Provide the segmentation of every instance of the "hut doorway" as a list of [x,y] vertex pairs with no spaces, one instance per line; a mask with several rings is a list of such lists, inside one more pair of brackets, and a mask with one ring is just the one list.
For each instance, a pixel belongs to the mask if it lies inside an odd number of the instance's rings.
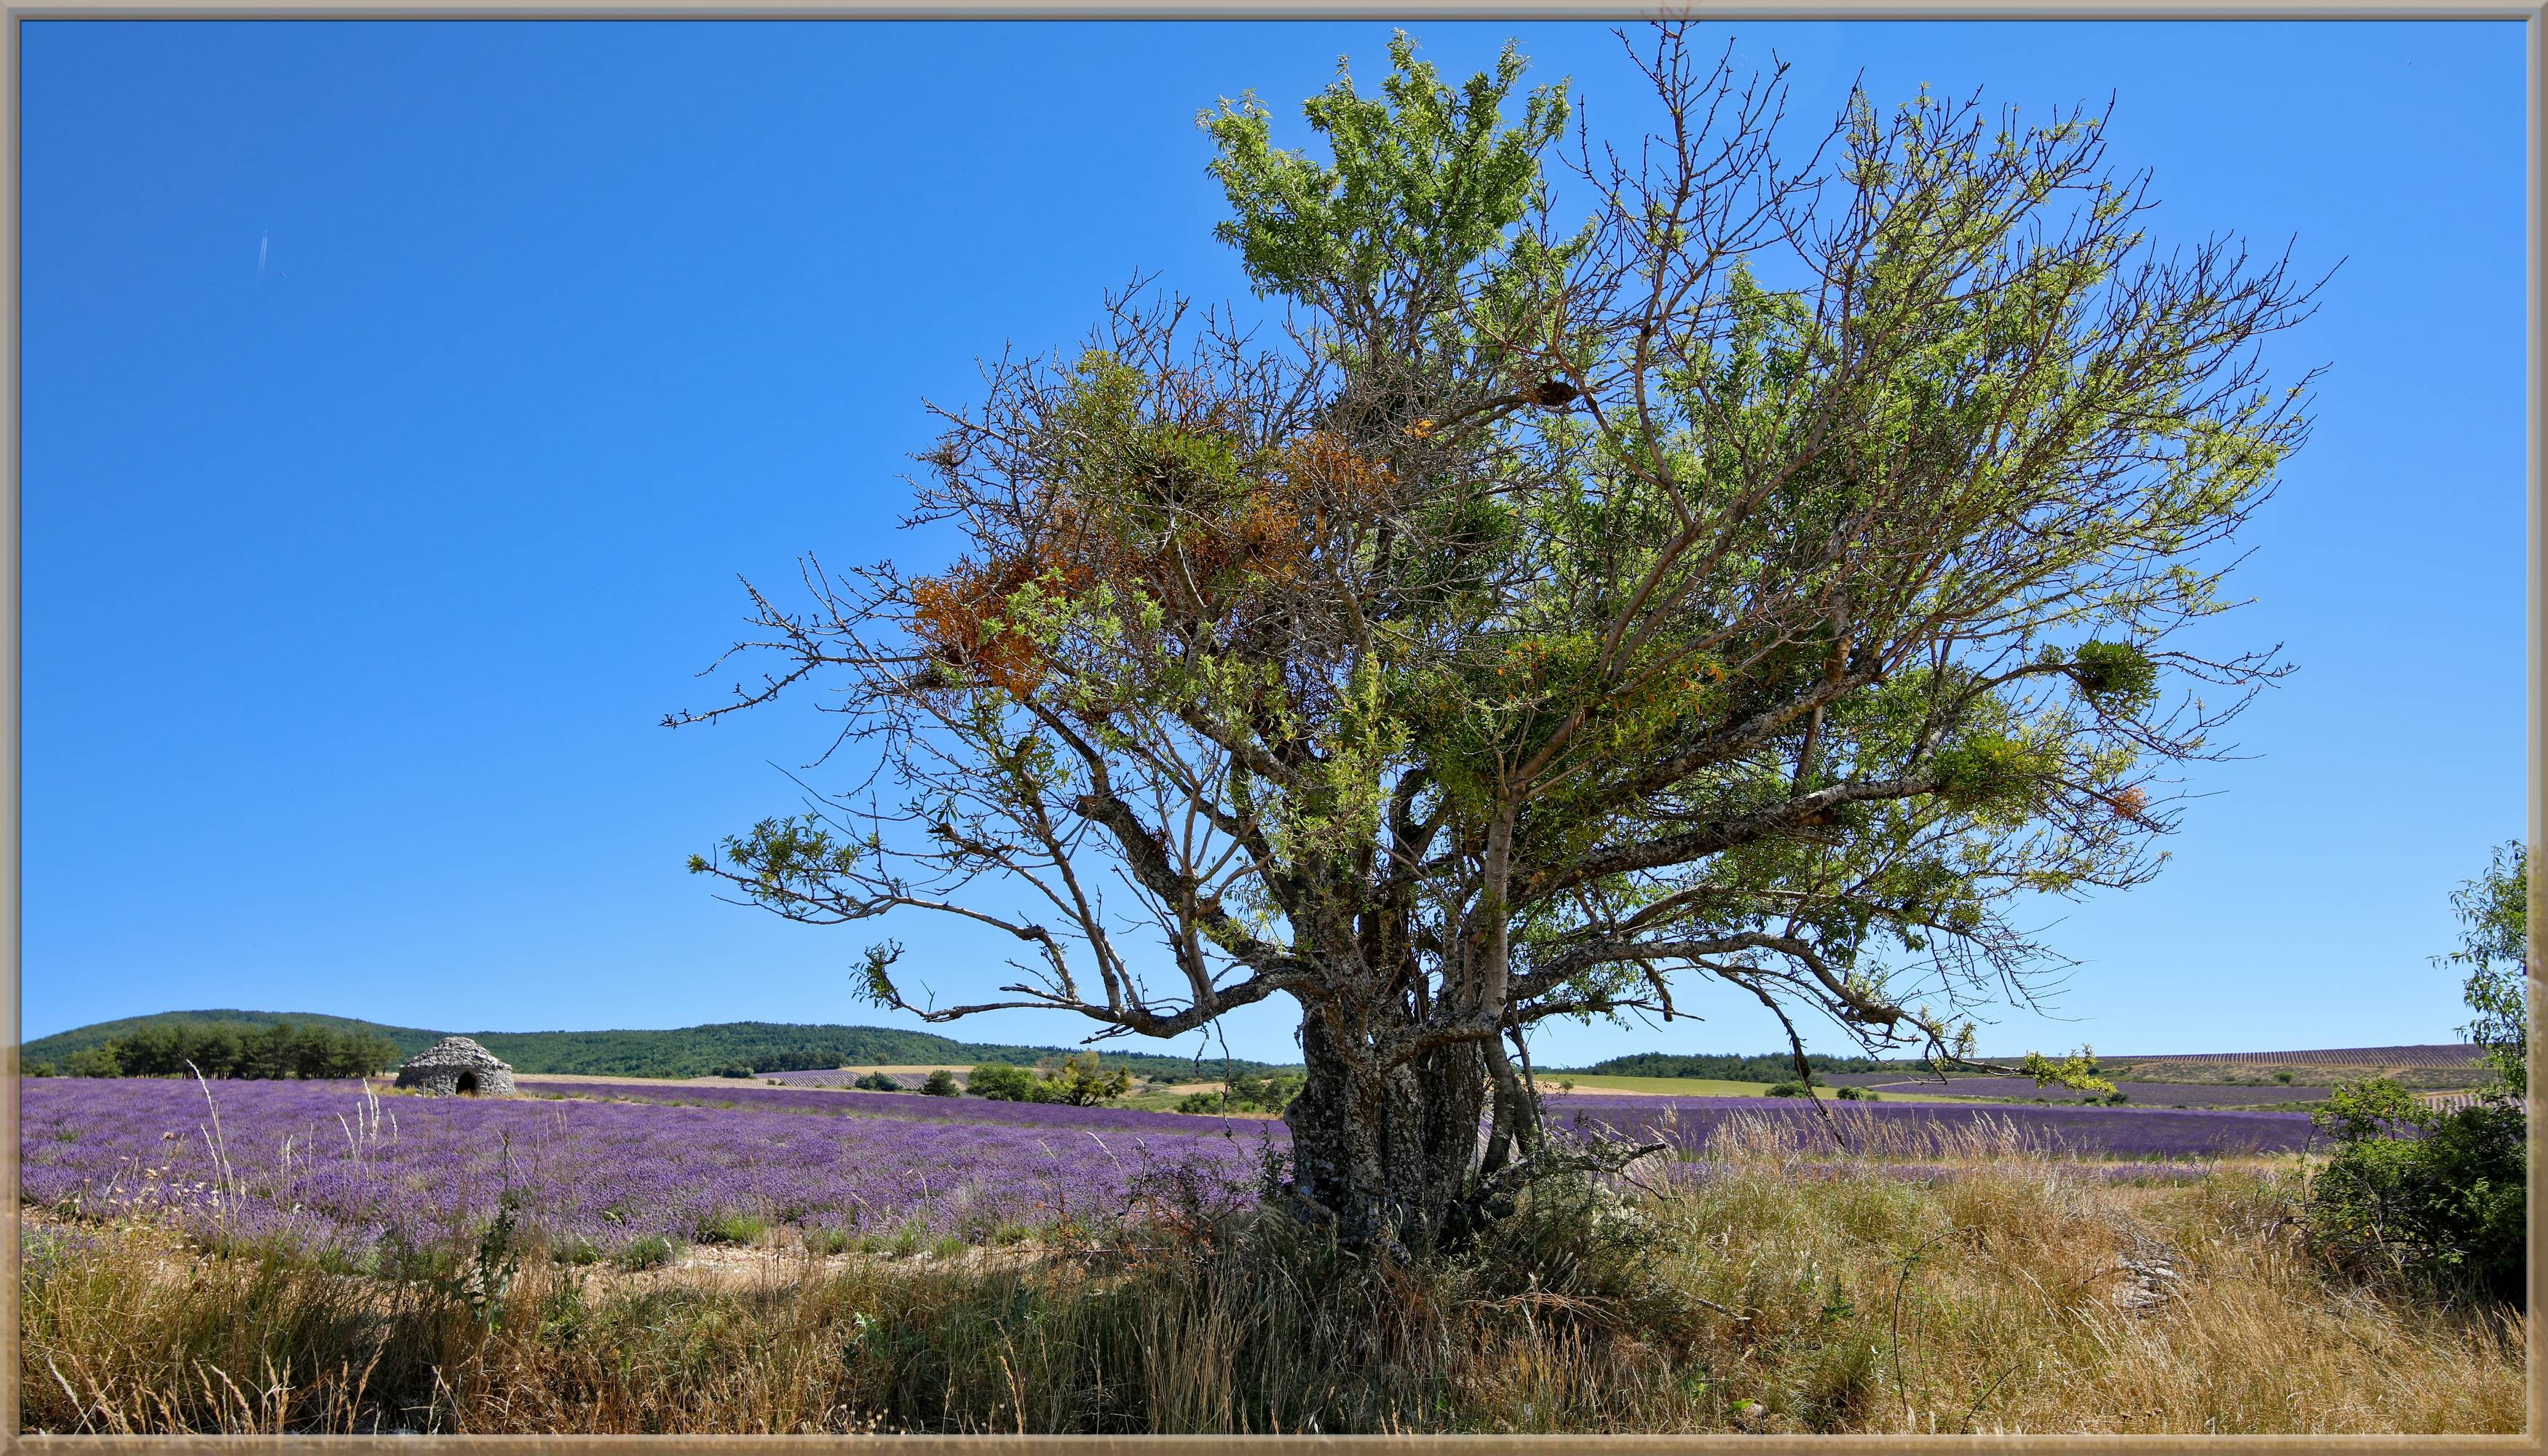
[[473,1071],[463,1071],[458,1075],[455,1090],[458,1094],[474,1096],[479,1093],[479,1084],[477,1074]]

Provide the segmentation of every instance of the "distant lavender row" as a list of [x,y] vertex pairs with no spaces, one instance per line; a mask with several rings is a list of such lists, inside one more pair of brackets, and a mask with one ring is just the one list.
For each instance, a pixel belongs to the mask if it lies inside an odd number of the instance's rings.
[[[196,1083],[153,1079],[60,1079],[24,1082],[21,1178],[28,1201],[72,1214],[149,1213],[204,1235],[273,1240],[357,1254],[392,1236],[421,1245],[472,1236],[509,1192],[532,1233],[554,1241],[585,1240],[605,1254],[647,1234],[694,1238],[721,1217],[740,1215],[806,1229],[961,1232],[1118,1215],[1143,1172],[1183,1165],[1242,1181],[1261,1151],[1242,1125],[1173,1117],[1174,1130],[859,1117],[804,1117],[781,1112],[592,1101],[366,1098],[356,1082],[228,1082],[214,1088],[220,1133]],[[216,1163],[215,1145],[227,1148],[228,1176]]]
[[[828,1088],[851,1088],[860,1078],[873,1074],[873,1069],[815,1069],[755,1073],[756,1078],[765,1082],[774,1081],[789,1087]],[[895,1076],[896,1082],[905,1082],[903,1077]],[[917,1084],[915,1077],[910,1084]]]
[[[1844,1125],[1881,1128],[1893,1135],[1987,1135],[2034,1144],[2058,1155],[2106,1159],[2166,1159],[2295,1151],[2309,1146],[2314,1132],[2307,1113],[1907,1102],[1824,1104]],[[612,1085],[606,1093],[651,1101],[959,1124],[1000,1123],[1026,1127],[1192,1132],[1197,1120],[1190,1115],[1123,1109],[754,1086],[729,1089],[692,1086],[644,1087]],[[1745,1097],[1665,1097],[1578,1092],[1549,1097],[1546,1106],[1559,1127],[1671,1140],[1686,1154],[1700,1154],[1715,1130],[1736,1113],[1796,1120],[1804,1129],[1816,1126],[1818,1114],[1809,1102]],[[529,1080],[525,1089],[591,1096],[602,1090],[592,1084],[542,1084]],[[1279,1139],[1285,1130],[1276,1122],[1266,1129]],[[1242,1133],[1263,1124],[1241,1123]]]
[[[1875,1175],[1911,1182],[1946,1182],[2004,1170],[2008,1164],[1967,1165],[1947,1163],[1847,1161],[1827,1160],[1788,1164],[1776,1170],[1778,1178],[1836,1178]],[[2132,1162],[2058,1161],[2044,1165],[2061,1177],[2103,1184],[2163,1183],[2185,1184],[2201,1182],[2212,1173],[2208,1165],[2177,1162]],[[1673,1164],[1669,1176],[1674,1183],[1706,1184],[1745,1175],[1741,1164],[1728,1162],[1686,1161]]]
[[[519,1090],[544,1096],[626,1099],[660,1104],[838,1115],[946,1124],[999,1124],[1042,1129],[1098,1130],[1147,1130],[1191,1136],[1200,1130],[1218,1133],[1223,1119],[1114,1107],[992,1101],[974,1097],[949,1098],[906,1093],[865,1092],[759,1085],[715,1086],[683,1084],[653,1086],[630,1083],[550,1082],[528,1077],[516,1079]],[[1266,1119],[1230,1119],[1249,1137]],[[1280,1123],[1270,1124],[1274,1137],[1284,1136]]]
[[[1862,1102],[1824,1105],[1855,1148],[1872,1151],[1888,1145],[1909,1149],[1979,1138],[2075,1158],[2160,1160],[2292,1152],[2310,1147],[2315,1130],[2307,1114],[2283,1112]],[[1800,1146],[1827,1138],[1814,1106],[1806,1102],[1750,1098],[1597,1096],[1578,1093],[1548,1099],[1552,1119],[1560,1128],[1670,1142],[1688,1156],[1704,1153],[1711,1138],[1737,1118],[1782,1124]]]

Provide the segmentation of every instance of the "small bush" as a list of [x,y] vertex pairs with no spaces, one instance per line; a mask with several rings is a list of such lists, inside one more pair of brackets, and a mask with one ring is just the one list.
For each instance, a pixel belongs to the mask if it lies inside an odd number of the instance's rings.
[[713,1075],[723,1078],[742,1079],[751,1079],[755,1074],[755,1069],[749,1065],[740,1063],[728,1063],[714,1068]]
[[944,1067],[932,1070],[919,1090],[925,1095],[947,1097],[961,1096],[963,1088],[954,1074]]
[[2353,1269],[2388,1267],[2439,1287],[2481,1292],[2518,1306],[2523,1300],[2526,1257],[2526,1119],[2518,1104],[2500,1099],[2439,1115],[2415,1103],[2404,1087],[2387,1078],[2339,1086],[2313,1120],[2337,1138],[2337,1148],[2311,1186],[2310,1221],[2317,1247],[2330,1262]]
[[1806,1095],[1806,1085],[1800,1081],[1788,1080],[1774,1084],[1767,1089],[1765,1095],[1774,1097],[1797,1097]]
[[861,1090],[891,1092],[898,1092],[903,1090],[900,1083],[890,1075],[879,1070],[871,1072],[854,1081],[854,1087]]
[[679,1245],[671,1238],[658,1234],[648,1234],[633,1240],[619,1250],[612,1260],[616,1267],[630,1272],[666,1267],[675,1262],[680,1252]]
[[1841,1086],[1835,1092],[1839,1100],[1849,1101],[1873,1100],[1867,1092],[1855,1086]]
[[697,1229],[698,1242],[712,1244],[746,1245],[761,1242],[769,1233],[770,1226],[766,1220],[748,1214],[728,1211],[716,1214],[702,1221]]

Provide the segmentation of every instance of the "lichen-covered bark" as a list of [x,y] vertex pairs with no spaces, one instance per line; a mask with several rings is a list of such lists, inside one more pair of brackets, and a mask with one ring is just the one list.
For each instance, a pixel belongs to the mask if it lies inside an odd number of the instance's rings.
[[1333,1221],[1340,1241],[1408,1253],[1434,1247],[1458,1232],[1482,1169],[1491,1081],[1486,1051],[1476,1043],[1452,1043],[1428,1048],[1410,1061],[1387,1067],[1371,1054],[1368,1032],[1353,1028],[1348,1017],[1314,1006],[1303,1019],[1302,1044],[1307,1075],[1304,1089],[1284,1115],[1292,1136],[1293,1196],[1299,1203]]

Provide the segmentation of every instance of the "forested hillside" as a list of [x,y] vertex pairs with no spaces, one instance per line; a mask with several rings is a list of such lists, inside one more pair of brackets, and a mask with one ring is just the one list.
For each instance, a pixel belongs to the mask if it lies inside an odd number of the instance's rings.
[[[767,1071],[871,1064],[971,1064],[997,1060],[1025,1065],[1067,1053],[1064,1047],[963,1043],[922,1032],[870,1027],[742,1022],[680,1029],[466,1033],[522,1073],[682,1077],[704,1075],[734,1064]],[[286,1021],[339,1033],[371,1033],[390,1039],[402,1056],[411,1055],[448,1033],[311,1013],[280,1013],[224,1009],[172,1012],[94,1024],[32,1041],[23,1046],[23,1061],[61,1064],[73,1053],[152,1027],[223,1022],[260,1027]],[[1141,1074],[1218,1077],[1225,1063],[1216,1055],[1199,1066],[1194,1058],[1109,1049],[1104,1059]],[[1236,1058],[1228,1064],[1240,1071],[1268,1071],[1268,1063]]]

